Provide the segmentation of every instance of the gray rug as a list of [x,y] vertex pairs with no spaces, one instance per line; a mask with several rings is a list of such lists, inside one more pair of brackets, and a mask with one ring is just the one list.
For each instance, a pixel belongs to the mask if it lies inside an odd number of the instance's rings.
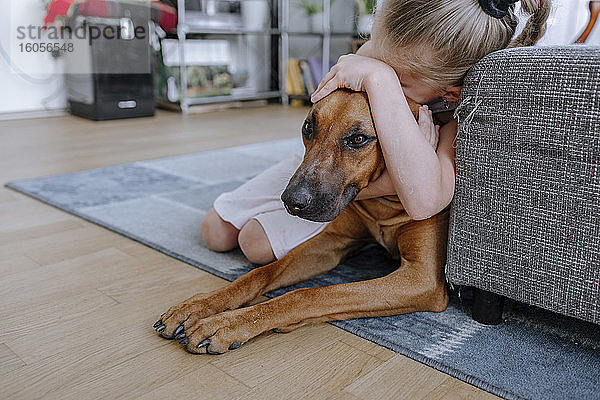
[[[358,319],[339,322],[335,325],[497,395],[511,399],[600,399],[600,326],[582,322],[523,305],[509,302],[503,325],[492,327],[476,323],[469,316],[470,292],[465,289],[453,288],[449,309],[442,313],[418,313],[391,317]],[[200,221],[218,194],[233,188],[290,154],[300,145],[295,139],[140,162],[90,170],[69,174],[9,183],[9,187],[122,234],[176,258],[231,281],[253,268],[239,251],[222,254],[212,252],[203,245],[199,233]],[[323,276],[300,285],[271,293],[276,296],[296,287],[319,286],[368,279],[384,275],[396,268],[380,247],[372,247]]]

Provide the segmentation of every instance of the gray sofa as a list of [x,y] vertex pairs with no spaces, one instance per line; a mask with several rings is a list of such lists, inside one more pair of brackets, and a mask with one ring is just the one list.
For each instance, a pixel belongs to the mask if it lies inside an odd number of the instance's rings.
[[504,50],[489,55],[472,68],[465,80],[461,106],[458,111],[459,129],[456,146],[456,191],[451,213],[447,268],[447,278],[451,284],[473,286],[473,317],[483,323],[501,322],[502,301],[505,297],[600,325],[600,48],[574,45],[559,47],[535,47]]

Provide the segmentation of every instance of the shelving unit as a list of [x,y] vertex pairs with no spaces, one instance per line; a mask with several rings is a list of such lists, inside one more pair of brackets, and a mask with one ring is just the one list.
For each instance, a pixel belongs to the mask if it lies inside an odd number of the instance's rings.
[[[321,38],[322,44],[322,66],[323,74],[328,72],[332,36],[346,36],[350,38],[356,33],[352,32],[332,32],[330,23],[331,17],[331,7],[330,0],[323,0],[322,32],[302,32],[289,30],[290,13],[290,0],[268,0],[271,9],[270,28],[262,30],[256,30],[233,27],[234,28],[200,26],[193,23],[193,19],[188,18],[188,12],[185,7],[185,0],[178,0],[178,20],[177,33],[180,75],[180,106],[183,113],[187,113],[190,106],[198,104],[206,104],[220,102],[280,98],[283,104],[288,104],[290,98],[286,91],[286,76],[290,51],[290,36],[316,36]],[[189,98],[188,93],[188,86],[185,44],[187,40],[198,40],[218,35],[222,36],[237,35],[267,35],[271,37],[270,44],[270,54],[272,62],[278,62],[275,67],[271,66],[270,90],[197,98]]]

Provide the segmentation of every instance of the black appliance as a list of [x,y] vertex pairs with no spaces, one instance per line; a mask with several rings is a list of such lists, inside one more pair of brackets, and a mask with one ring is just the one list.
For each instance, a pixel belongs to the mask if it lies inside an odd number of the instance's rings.
[[155,106],[152,69],[152,49],[149,36],[153,34],[149,7],[142,4],[129,3],[125,1],[104,1],[106,7],[101,9],[102,15],[98,16],[98,8],[86,7],[86,2],[78,4],[66,26],[70,29],[66,39],[68,43],[72,43],[74,51],[65,53],[66,59],[66,80],[68,104],[71,114],[95,120],[104,120],[151,116],[155,115]]

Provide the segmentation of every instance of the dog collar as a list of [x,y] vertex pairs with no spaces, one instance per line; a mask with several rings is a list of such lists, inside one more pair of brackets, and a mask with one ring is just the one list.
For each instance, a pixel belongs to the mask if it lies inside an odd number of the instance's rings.
[[439,99],[427,105],[430,110],[434,114],[451,111],[453,111],[458,107],[459,103],[460,102],[449,102],[443,99]]

